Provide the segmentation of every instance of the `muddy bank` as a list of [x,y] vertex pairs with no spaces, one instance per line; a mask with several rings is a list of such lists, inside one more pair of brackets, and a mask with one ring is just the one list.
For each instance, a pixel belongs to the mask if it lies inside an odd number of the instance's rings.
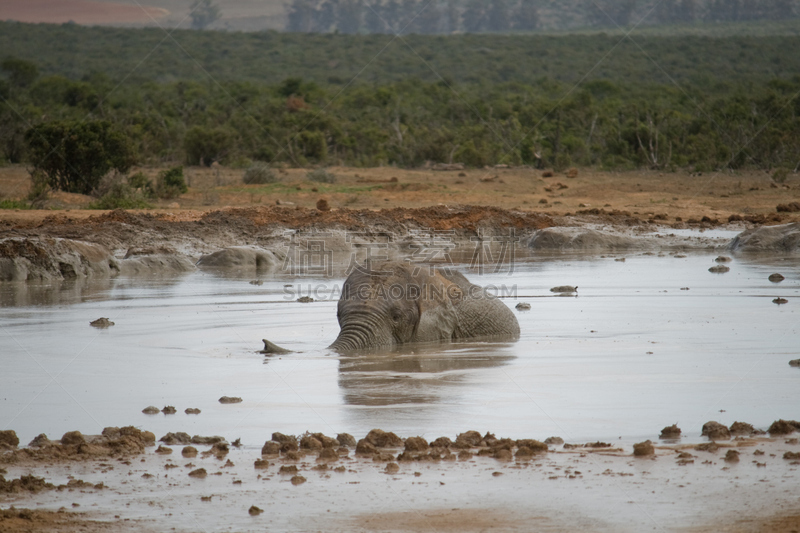
[[[391,258],[412,256],[423,250],[440,250],[469,259],[477,246],[503,246],[508,244],[538,252],[580,252],[599,253],[630,250],[713,250],[728,247],[736,251],[791,253],[800,249],[800,230],[797,222],[783,226],[755,227],[743,220],[724,224],[714,220],[664,225],[658,220],[640,220],[627,213],[594,209],[560,217],[481,206],[440,206],[414,209],[354,210],[346,208],[322,211],[316,209],[272,207],[232,208],[215,211],[153,214],[118,210],[84,218],[72,218],[66,213],[51,215],[36,223],[4,221],[4,238],[0,242],[0,281],[62,280],[144,275],[173,275],[198,269],[233,269],[255,275],[294,265],[302,252],[330,254],[334,262],[348,262],[351,253],[367,255],[372,247]],[[732,241],[726,236],[685,233],[684,228],[704,229],[747,230]]]

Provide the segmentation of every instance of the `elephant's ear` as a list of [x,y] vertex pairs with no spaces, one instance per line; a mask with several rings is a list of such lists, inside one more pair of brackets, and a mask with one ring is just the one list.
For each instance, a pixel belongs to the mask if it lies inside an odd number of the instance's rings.
[[452,339],[454,332],[458,329],[459,325],[458,313],[449,299],[435,302],[423,302],[421,299],[417,301],[419,312],[419,318],[416,326],[415,337],[416,341],[421,342],[448,340]]

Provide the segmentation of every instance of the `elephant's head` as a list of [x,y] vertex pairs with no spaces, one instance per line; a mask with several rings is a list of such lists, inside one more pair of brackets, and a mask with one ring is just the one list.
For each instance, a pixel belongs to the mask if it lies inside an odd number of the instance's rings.
[[340,351],[347,351],[401,344],[415,340],[422,310],[418,295],[419,281],[415,279],[407,265],[400,263],[387,263],[376,266],[374,270],[357,270],[350,274],[343,286],[341,298],[338,303],[337,316],[341,329],[340,333],[330,348]]

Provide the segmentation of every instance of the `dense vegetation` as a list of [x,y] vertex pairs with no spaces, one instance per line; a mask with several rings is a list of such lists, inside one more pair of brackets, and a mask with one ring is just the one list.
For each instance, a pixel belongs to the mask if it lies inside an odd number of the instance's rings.
[[460,162],[473,167],[502,163],[541,166],[597,165],[606,168],[796,168],[800,162],[800,58],[800,37],[637,37],[633,40],[608,35],[518,36],[489,35],[411,36],[399,43],[384,35],[229,34],[217,32],[175,31],[171,37],[160,31],[0,23],[0,49],[15,56],[0,63],[0,161],[37,163],[47,132],[81,123],[105,124],[102,134],[113,140],[123,133],[134,156],[142,163],[249,165],[252,161],[283,162],[296,166],[337,164],[415,166],[430,162]]

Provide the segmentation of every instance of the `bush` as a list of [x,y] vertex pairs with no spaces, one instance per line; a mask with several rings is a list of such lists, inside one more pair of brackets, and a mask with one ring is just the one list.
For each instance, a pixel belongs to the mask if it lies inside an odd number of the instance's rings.
[[[154,207],[147,202],[147,198],[142,190],[134,187],[130,184],[130,180],[118,175],[114,175],[105,177],[94,193],[99,196],[98,200],[89,204],[90,209],[142,209]],[[136,178],[139,174],[133,176]]]
[[40,171],[46,175],[50,186],[55,189],[73,193],[90,194],[99,184],[102,177],[112,170],[125,173],[135,161],[133,148],[127,137],[108,121],[54,121],[37,125],[27,131],[25,137],[29,147],[30,159],[35,171]]
[[41,207],[48,197],[50,189],[48,177],[42,171],[36,170],[31,171],[31,188],[29,191],[27,198],[31,203],[32,206]]
[[329,172],[323,168],[319,168],[311,171],[307,173],[307,178],[311,181],[323,183],[335,183],[336,179],[335,175]]
[[32,209],[30,203],[18,200],[5,199],[7,200],[0,200],[0,209]]
[[130,187],[135,190],[139,189],[146,198],[153,198],[156,196],[154,187],[149,178],[143,172],[139,172],[127,178],[127,182]]
[[183,166],[177,166],[161,172],[158,175],[156,183],[156,192],[158,197],[164,199],[169,199],[174,198],[188,191],[188,187],[185,182],[183,174]]
[[278,175],[270,168],[268,164],[261,162],[255,162],[249,166],[245,172],[243,178],[243,182],[246,184],[263,184],[274,183],[279,181]]

